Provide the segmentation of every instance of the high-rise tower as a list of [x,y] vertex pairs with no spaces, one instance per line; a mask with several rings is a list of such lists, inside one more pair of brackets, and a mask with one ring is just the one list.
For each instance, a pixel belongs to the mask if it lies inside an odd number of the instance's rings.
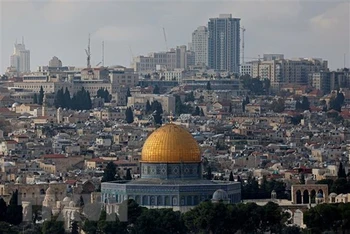
[[203,26],[199,26],[192,34],[192,48],[191,48],[195,53],[195,64],[198,65],[208,65],[208,31],[207,27]]
[[208,24],[209,37],[208,38],[208,64],[210,68],[218,70],[239,73],[240,59],[240,18],[232,18],[232,14],[220,14],[218,18],[210,18]]
[[22,43],[20,44],[16,42],[14,45],[14,52],[11,56],[10,59],[10,63],[11,67],[15,67],[18,72],[30,72],[30,51],[25,49],[24,39],[22,39]]

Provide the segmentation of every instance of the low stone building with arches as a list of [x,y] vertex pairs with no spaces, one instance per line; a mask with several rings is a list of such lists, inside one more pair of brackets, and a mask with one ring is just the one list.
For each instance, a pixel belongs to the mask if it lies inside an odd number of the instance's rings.
[[292,204],[311,204],[328,203],[329,199],[328,196],[329,194],[328,189],[328,185],[322,184],[299,184],[297,185],[292,185],[291,189],[292,197]]
[[[202,166],[200,150],[198,144],[191,134],[182,127],[170,123],[159,128],[149,136],[143,146],[141,164],[141,178],[135,180],[110,182],[102,183],[101,188],[101,197],[102,201],[106,206],[120,204],[129,199],[135,200],[139,205],[150,208],[170,208],[184,212],[206,200],[214,199],[221,196],[228,203],[237,203],[241,201],[241,183],[228,181],[224,182],[216,182],[202,178]],[[214,198],[213,194],[219,189]]]

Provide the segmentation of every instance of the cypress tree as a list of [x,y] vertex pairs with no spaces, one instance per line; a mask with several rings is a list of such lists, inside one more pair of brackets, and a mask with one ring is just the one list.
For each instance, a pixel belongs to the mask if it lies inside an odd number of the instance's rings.
[[146,114],[149,114],[151,110],[151,106],[149,100],[147,100],[146,105],[146,111],[145,109]]
[[89,91],[85,91],[87,92],[87,109],[85,110],[90,110],[92,108],[92,104],[91,97]]
[[211,85],[210,81],[208,81],[206,86],[207,90],[211,90]]
[[344,168],[342,163],[340,161],[340,163],[337,174],[338,175],[338,179],[341,178],[346,178],[346,175],[345,168]]
[[22,221],[23,217],[22,210],[22,205],[19,205],[20,203],[18,199],[19,198],[18,194],[18,190],[16,190],[12,195],[10,202],[7,208],[6,215],[7,222],[14,225],[19,225]]
[[109,162],[104,170],[104,173],[102,178],[102,182],[107,182],[116,180],[117,169],[116,166],[113,162]]
[[234,181],[234,179],[232,171],[231,170],[229,177],[229,181]]
[[38,104],[38,97],[36,93],[35,93],[33,97],[33,104]]
[[208,166],[207,171],[207,178],[208,180],[212,180],[213,175],[212,174],[212,170],[210,166]]
[[200,114],[200,110],[198,106],[197,105],[193,114],[195,116],[199,116]]
[[6,221],[7,205],[3,198],[0,198],[0,222],[4,222]]
[[42,85],[40,88],[38,99],[38,104],[41,105],[43,104],[44,92]]
[[159,85],[155,85],[155,86],[153,90],[153,94],[160,94],[160,90],[158,86]]
[[129,124],[134,122],[133,112],[131,108],[132,107],[128,107],[126,110],[125,115],[125,119],[128,124],[129,122]]
[[63,105],[61,105],[65,108],[70,109],[71,107],[71,100],[70,93],[67,87],[66,88],[64,94],[63,93],[63,87],[62,89],[63,99],[62,97],[63,101]]
[[126,174],[126,180],[132,180],[131,171],[130,167],[129,169],[128,167]]

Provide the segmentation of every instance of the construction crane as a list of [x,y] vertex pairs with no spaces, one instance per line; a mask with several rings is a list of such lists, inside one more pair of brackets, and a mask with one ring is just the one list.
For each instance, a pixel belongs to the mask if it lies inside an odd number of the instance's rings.
[[101,63],[100,61],[97,65],[96,63],[96,67],[97,67],[102,64],[103,67],[104,65],[104,41],[102,41],[102,58]]
[[163,33],[165,42],[166,50],[167,52],[168,50],[168,48],[166,34],[164,26],[163,29]]
[[241,60],[243,65],[244,63],[244,57],[245,59],[244,54],[245,45],[244,41],[245,43],[244,39],[245,41],[244,37],[246,29],[244,27],[240,27],[240,28],[242,31],[242,59]]
[[90,62],[91,58],[90,45],[90,35],[89,33],[88,44],[88,48],[86,49],[85,50],[87,57],[87,68],[91,68],[91,64]]

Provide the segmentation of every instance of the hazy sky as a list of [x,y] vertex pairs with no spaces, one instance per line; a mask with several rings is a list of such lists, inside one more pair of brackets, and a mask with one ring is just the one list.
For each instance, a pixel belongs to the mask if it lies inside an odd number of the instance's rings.
[[345,52],[347,66],[350,67],[350,1],[338,1],[334,0],[322,1],[317,0],[285,1],[237,1],[161,0],[157,1],[141,0],[135,1],[98,0],[0,0],[0,47],[0,72],[4,72],[9,65],[9,57],[12,53],[15,40],[21,41],[23,35],[26,47],[31,50],[31,69],[36,70],[38,65],[48,65],[48,61],[54,56],[60,57],[64,65],[84,66],[86,62],[86,56],[84,50],[87,46],[88,34],[91,33],[92,66],[101,61],[101,41],[105,40],[105,65],[130,65],[131,55],[146,55],[150,52],[166,50],[162,28],[165,27],[169,47],[186,44],[191,41],[191,34],[198,26],[206,25],[209,19],[225,13],[231,13],[234,17],[241,18],[241,25],[246,28],[245,39],[245,56],[255,58],[264,53],[284,53],[286,58],[299,57],[316,57],[328,60],[331,68],[335,69],[343,66]]

